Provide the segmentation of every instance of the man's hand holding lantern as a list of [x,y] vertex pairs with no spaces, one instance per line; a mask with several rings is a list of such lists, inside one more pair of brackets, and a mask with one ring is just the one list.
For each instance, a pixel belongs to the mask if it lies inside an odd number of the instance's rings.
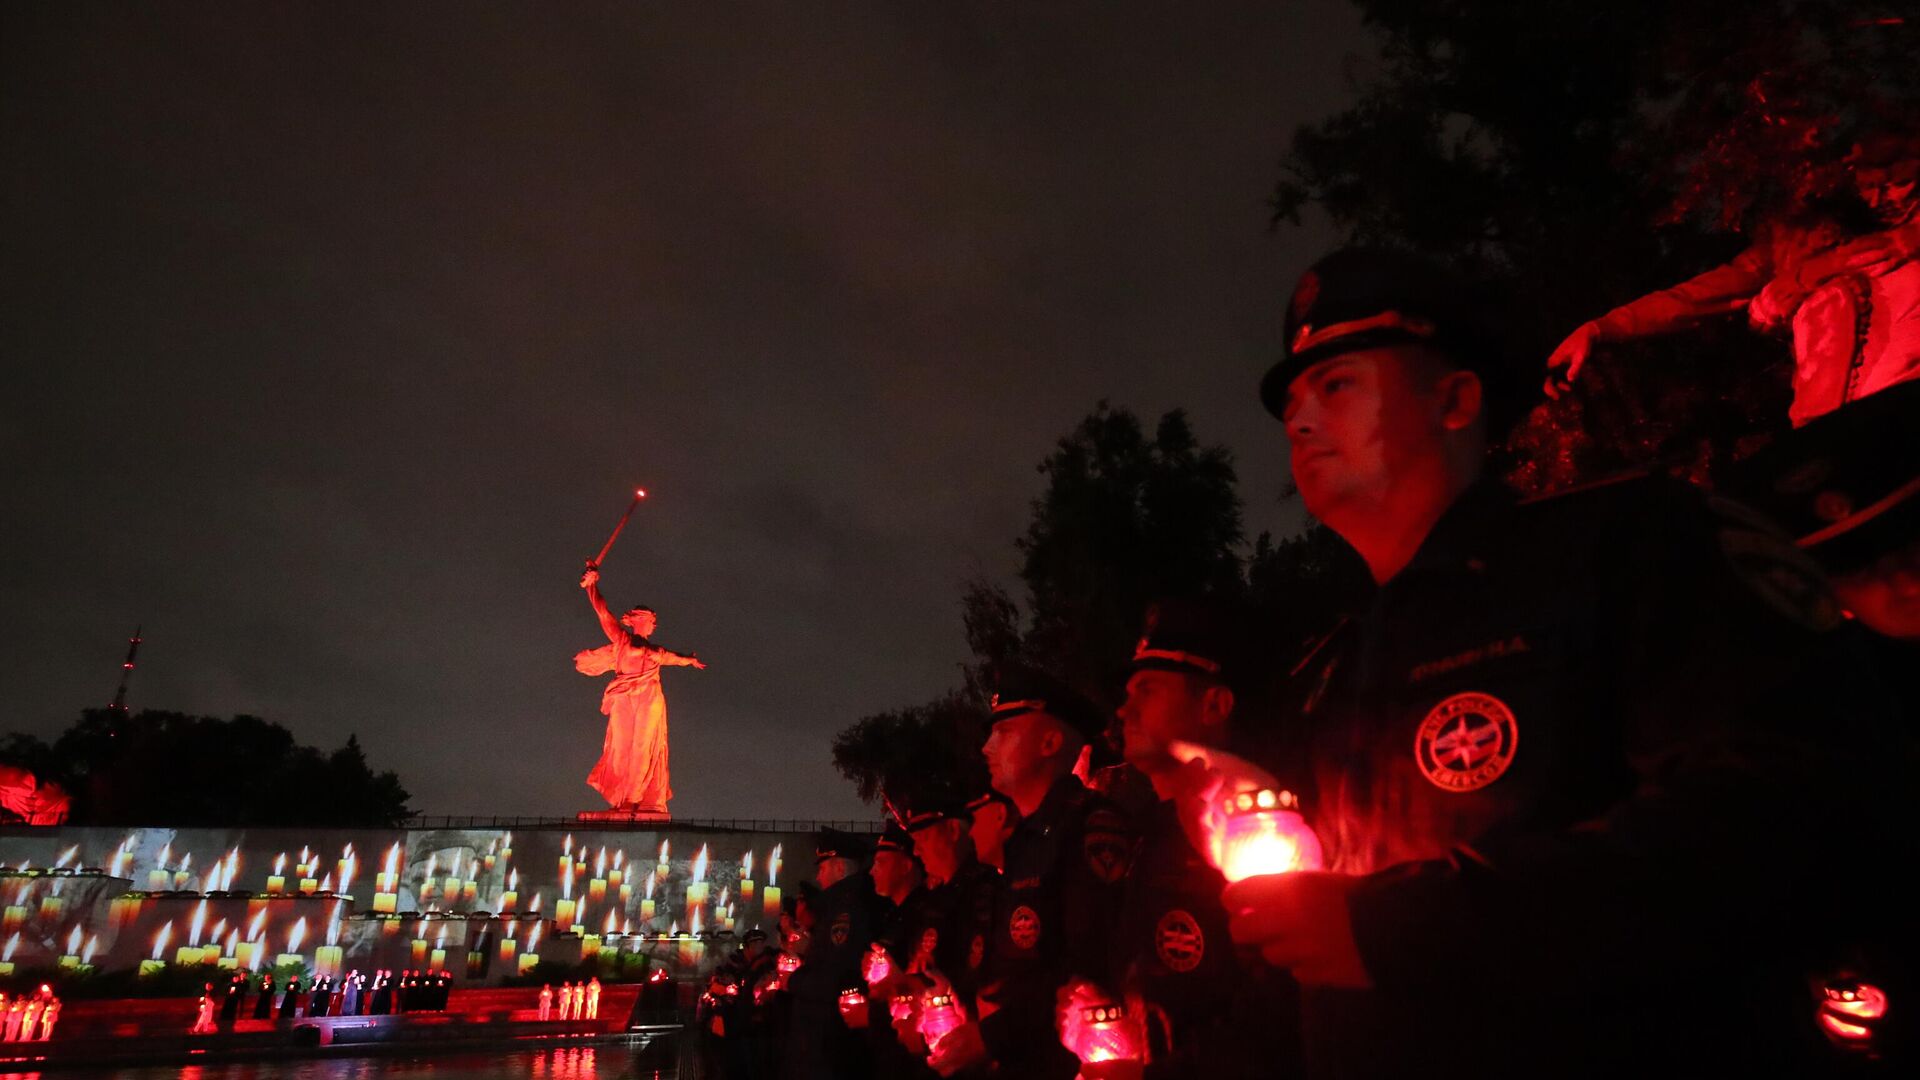
[[1221,898],[1230,918],[1229,930],[1236,943],[1258,948],[1267,963],[1286,968],[1303,984],[1363,988],[1372,985],[1354,939],[1347,898],[1355,878],[1322,871],[1322,852],[1317,838],[1299,813],[1296,800],[1268,773],[1239,756],[1191,743],[1175,742],[1169,751],[1184,763],[1176,797],[1182,826],[1196,847],[1229,880]]

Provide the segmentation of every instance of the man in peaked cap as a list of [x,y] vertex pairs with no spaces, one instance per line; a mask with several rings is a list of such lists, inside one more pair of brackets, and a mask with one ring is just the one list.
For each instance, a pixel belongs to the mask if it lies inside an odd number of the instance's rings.
[[[906,977],[915,964],[917,944],[934,917],[930,891],[914,851],[911,837],[901,820],[889,820],[876,843],[871,875],[876,896],[875,938],[863,963],[863,974],[867,977],[865,1029],[876,1078],[930,1076],[922,1057],[901,1046],[888,1019],[893,996],[917,988]],[[883,957],[885,971],[881,975],[878,960]]]
[[843,990],[863,987],[860,961],[873,939],[876,907],[872,883],[867,873],[868,844],[862,837],[831,827],[819,830],[815,848],[817,893],[813,906],[814,924],[802,963],[789,982],[792,999],[789,1075],[805,1078],[865,1077],[872,1066],[863,1034],[848,1029],[838,1014],[838,997]]
[[930,901],[932,914],[915,949],[916,958],[928,958],[927,965],[952,985],[959,1000],[973,1006],[994,928],[994,906],[1000,873],[976,857],[968,805],[951,796],[939,795],[921,800],[908,816],[907,828],[932,890]]
[[[1264,969],[1248,972],[1240,962],[1228,932],[1226,911],[1220,900],[1226,880],[1191,843],[1180,822],[1176,802],[1181,765],[1167,750],[1175,740],[1215,747],[1230,746],[1236,701],[1230,678],[1231,617],[1222,605],[1182,598],[1153,605],[1133,654],[1124,702],[1119,710],[1126,761],[1150,780],[1157,801],[1140,820],[1140,842],[1126,881],[1113,942],[1113,969],[1122,989],[1152,1005],[1149,1014],[1165,1022],[1150,1024],[1152,1076],[1261,1076],[1290,1074],[1294,1048],[1275,1036],[1274,1017],[1250,1020],[1249,1013],[1291,1012],[1295,990],[1284,976]],[[1258,1048],[1249,1040],[1252,1031],[1262,1032]]]
[[[1254,876],[1226,888],[1231,935],[1300,981],[1308,1072],[1347,1076],[1814,1070],[1820,1046],[1796,953],[1821,945],[1828,913],[1788,898],[1856,895],[1848,873],[1891,857],[1826,827],[1799,807],[1879,800],[1886,780],[1871,766],[1884,704],[1854,693],[1842,672],[1861,664],[1838,633],[1839,609],[1811,562],[1775,534],[1664,479],[1619,482],[1524,505],[1486,475],[1488,374],[1502,368],[1466,307],[1447,304],[1448,274],[1403,257],[1353,250],[1327,257],[1303,278],[1287,313],[1287,353],[1264,378],[1261,398],[1282,422],[1304,506],[1358,552],[1376,584],[1365,614],[1330,633],[1299,671],[1313,792],[1306,809],[1327,851],[1330,871]],[[1685,1041],[1667,1038],[1674,1019],[1648,972],[1710,973],[1714,991],[1688,999]],[[1844,741],[1821,730],[1826,715],[1850,717]]]
[[1083,748],[1105,730],[1106,718],[1096,706],[1057,680],[1030,668],[1011,668],[1001,673],[991,711],[992,730],[982,750],[993,786],[1010,799],[1023,816],[1007,845],[1006,864],[996,896],[994,935],[980,1007],[981,1017],[944,1037],[929,1063],[944,1076],[993,1062],[1006,1077],[1073,1077],[1079,1062],[1060,1045],[1052,1020],[1056,993],[1071,977],[1102,979],[1107,975],[1108,940],[1132,846],[1129,826],[1113,803],[1087,789],[1071,771]]
[[977,859],[998,871],[1005,865],[1005,846],[1018,823],[1019,815],[1011,800],[988,784],[965,803],[964,808],[968,816],[968,831]]

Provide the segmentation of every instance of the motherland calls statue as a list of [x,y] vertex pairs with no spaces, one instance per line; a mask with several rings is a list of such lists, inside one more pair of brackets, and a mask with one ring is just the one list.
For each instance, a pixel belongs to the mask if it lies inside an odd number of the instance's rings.
[[694,654],[682,655],[653,644],[650,639],[657,627],[657,615],[648,607],[636,606],[615,619],[598,587],[599,571],[589,567],[580,582],[610,643],[575,655],[575,667],[588,676],[615,675],[603,692],[601,711],[609,718],[601,757],[586,780],[615,810],[640,814],[665,814],[672,794],[669,781],[666,705],[660,675],[662,666],[706,667]]

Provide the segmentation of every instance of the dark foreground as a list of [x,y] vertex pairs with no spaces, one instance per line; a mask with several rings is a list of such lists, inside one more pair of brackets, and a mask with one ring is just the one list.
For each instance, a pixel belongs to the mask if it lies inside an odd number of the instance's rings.
[[623,1045],[578,1046],[538,1050],[474,1051],[434,1054],[409,1053],[368,1056],[264,1060],[246,1062],[56,1070],[44,1073],[38,1071],[0,1072],[0,1080],[24,1080],[44,1075],[68,1080],[362,1080],[395,1077],[413,1077],[436,1080],[502,1080],[528,1078],[543,1080],[676,1080],[684,1075],[676,1066],[677,1039],[661,1039],[643,1048]]

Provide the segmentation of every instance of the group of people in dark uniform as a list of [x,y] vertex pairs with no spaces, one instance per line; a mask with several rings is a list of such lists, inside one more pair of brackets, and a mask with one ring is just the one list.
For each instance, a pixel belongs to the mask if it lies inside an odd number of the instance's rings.
[[[256,1020],[310,1017],[380,1015],[413,1012],[437,1012],[446,1010],[452,986],[451,974],[444,971],[393,971],[376,970],[371,981],[357,970],[343,976],[323,975],[310,978],[303,987],[301,976],[292,973],[278,983],[271,972],[256,976],[244,973],[233,975],[221,993],[219,1011],[220,1026],[229,1027],[244,1014]],[[215,992],[210,983],[206,991],[210,998]],[[253,994],[250,1010],[246,999]]]
[[[970,792],[928,783],[874,844],[830,829],[819,836],[816,877],[772,943],[753,935],[710,985],[704,1022],[727,1077],[825,1077],[1821,1075],[1911,1069],[1915,895],[1903,879],[1916,844],[1913,727],[1920,626],[1866,615],[1836,597],[1829,578],[1875,568],[1920,607],[1920,383],[1880,390],[1784,437],[1720,491],[1646,475],[1526,502],[1488,475],[1497,362],[1485,316],[1452,276],[1405,256],[1349,248],[1320,261],[1297,285],[1287,315],[1287,353],[1262,382],[1262,401],[1281,423],[1301,500],[1364,561],[1374,588],[1352,613],[1287,655],[1260,655],[1236,614],[1197,598],[1170,598],[1148,614],[1116,716],[1040,670],[1002,670],[983,752],[991,787]],[[1318,856],[1232,875],[1223,813],[1238,806],[1298,810]],[[1103,747],[1124,764],[1087,768]]]

